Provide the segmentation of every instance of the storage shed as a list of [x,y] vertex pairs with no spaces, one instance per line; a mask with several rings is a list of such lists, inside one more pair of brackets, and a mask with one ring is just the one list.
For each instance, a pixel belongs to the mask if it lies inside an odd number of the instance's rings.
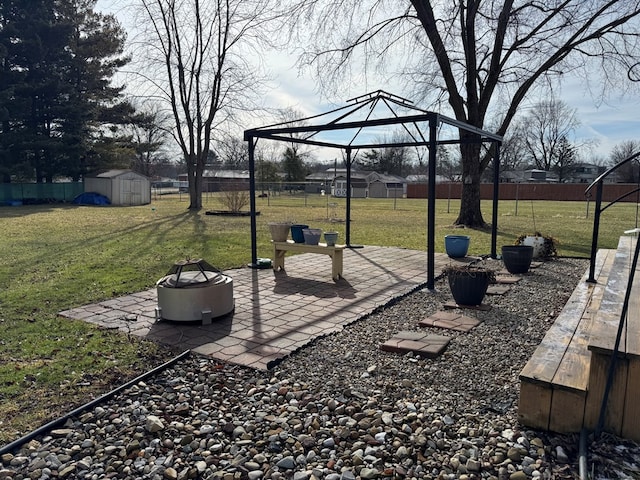
[[149,178],[141,174],[128,170],[110,170],[93,175],[89,175],[84,178],[84,192],[95,192],[108,197],[112,205],[142,205],[151,203],[151,183]]

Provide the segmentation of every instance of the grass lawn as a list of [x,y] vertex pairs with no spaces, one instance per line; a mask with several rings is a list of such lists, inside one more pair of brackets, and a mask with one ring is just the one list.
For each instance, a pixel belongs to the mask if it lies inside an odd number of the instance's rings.
[[[250,217],[212,216],[204,212],[222,208],[216,198],[207,196],[202,212],[188,212],[187,196],[169,195],[154,199],[151,205],[136,207],[99,207],[59,205],[0,207],[2,261],[0,265],[0,443],[11,441],[64,412],[161,363],[178,353],[85,324],[57,317],[58,311],[150,288],[178,259],[203,258],[220,269],[240,267],[250,262]],[[593,218],[587,215],[587,204],[580,202],[505,202],[500,203],[498,245],[511,244],[520,234],[538,231],[559,239],[559,255],[589,257]],[[426,200],[400,199],[352,199],[351,243],[426,249]],[[345,200],[319,195],[284,195],[257,199],[258,257],[270,257],[271,251],[267,222],[289,220],[340,233],[339,243],[345,239]],[[462,230],[451,226],[457,215],[458,201],[437,200],[436,251],[444,251],[444,236],[451,233],[471,235],[470,254],[488,254],[490,250],[490,230]],[[601,226],[600,247],[614,248],[624,230],[635,227],[636,204],[614,206],[603,214]],[[491,221],[491,202],[483,203],[484,220]]]

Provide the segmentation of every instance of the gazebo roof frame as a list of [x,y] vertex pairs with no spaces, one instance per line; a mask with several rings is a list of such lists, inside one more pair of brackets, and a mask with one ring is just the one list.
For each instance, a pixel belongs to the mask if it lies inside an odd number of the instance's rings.
[[[496,253],[498,186],[499,178],[499,152],[503,137],[441,114],[414,107],[411,101],[382,90],[378,90],[348,100],[346,105],[317,115],[256,128],[245,130],[244,139],[249,145],[250,199],[252,247],[252,260],[250,266],[258,266],[257,259],[255,187],[255,147],[258,140],[262,139],[345,150],[347,159],[346,243],[350,248],[350,204],[351,152],[355,150],[379,148],[427,146],[429,151],[429,160],[428,199],[434,199],[428,203],[427,248],[428,273],[427,288],[434,289],[435,201],[435,173],[436,153],[438,145],[453,145],[465,143],[491,143],[495,145],[494,166],[494,185],[491,254],[495,259]],[[368,139],[361,139],[366,128],[401,125],[411,140],[403,141],[372,142]],[[345,141],[332,141],[319,138],[323,132],[348,131],[354,132],[350,137],[344,136]],[[393,115],[380,118],[371,118],[375,109],[380,104],[386,106]],[[459,135],[443,139],[438,138],[439,131],[443,125],[451,127]],[[407,115],[400,115],[395,111],[396,107],[412,111]],[[420,124],[427,124],[428,134],[422,132]],[[365,119],[351,120],[354,116],[364,114]],[[327,121],[316,123],[319,119],[334,117]],[[407,125],[413,125],[416,131],[411,131]],[[463,138],[462,132],[468,134]]]

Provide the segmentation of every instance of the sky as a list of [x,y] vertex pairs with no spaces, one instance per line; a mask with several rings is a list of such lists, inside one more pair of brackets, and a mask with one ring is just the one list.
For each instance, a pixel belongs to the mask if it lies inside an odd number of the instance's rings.
[[[590,153],[584,155],[585,159],[608,159],[612,149],[615,145],[628,140],[640,140],[640,97],[639,93],[622,96],[621,92],[611,92],[606,103],[598,104],[587,90],[585,82],[578,78],[569,76],[565,79],[557,96],[576,112],[577,117],[581,124],[575,133],[574,142],[593,141],[594,145]],[[323,98],[318,92],[315,79],[309,74],[301,73],[296,66],[297,57],[284,51],[277,51],[266,53],[263,60],[272,78],[268,86],[264,101],[269,107],[282,109],[292,108],[306,116],[315,115],[344,105],[349,98],[380,89],[404,97],[401,86],[378,83],[373,80],[365,88],[351,85],[345,95],[332,98]],[[121,0],[98,0],[96,10],[115,14],[127,30],[128,17],[117,6]],[[328,161],[341,155],[338,150],[328,149],[314,151],[318,159]],[[255,124],[248,126],[253,127],[275,123],[270,119],[264,123],[254,120]],[[597,89],[597,77],[602,72],[592,71],[592,81]],[[450,111],[440,111],[445,115],[451,115]]]

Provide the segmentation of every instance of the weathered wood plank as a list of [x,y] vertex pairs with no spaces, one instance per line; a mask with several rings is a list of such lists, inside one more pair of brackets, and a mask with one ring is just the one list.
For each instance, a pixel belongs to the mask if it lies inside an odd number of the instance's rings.
[[[552,384],[565,354],[577,330],[582,335],[588,335],[579,328],[585,312],[591,304],[591,300],[594,289],[601,288],[600,279],[597,284],[586,283],[588,272],[585,272],[565,306],[549,329],[538,347],[521,372],[520,376],[521,380],[527,379],[532,382]],[[603,250],[598,252],[596,267],[596,278],[599,279],[604,266],[608,266],[612,260],[608,260],[611,255],[611,251]],[[604,271],[608,273],[608,269]]]
[[[630,302],[628,308],[626,344],[626,351],[627,355],[630,359],[633,358],[640,359],[640,266],[637,266],[630,296]],[[638,377],[638,382],[640,382],[640,377]]]
[[[610,363],[610,354],[601,354],[592,350],[589,383],[585,411],[585,426],[590,429],[596,428],[604,395]],[[616,367],[608,399],[603,428],[606,431],[617,435],[621,435],[627,383],[628,361],[624,358],[617,358]]]
[[593,320],[598,310],[604,294],[606,282],[615,256],[614,251],[608,250],[601,253],[602,262],[600,270],[596,270],[597,274],[597,283],[593,287],[588,303],[569,345],[552,381],[554,387],[559,387],[585,393],[587,388],[589,376],[590,355],[588,347]]
[[[594,320],[591,338],[589,342],[589,349],[602,354],[613,351],[620,321],[621,308],[624,298],[629,275],[630,253],[629,237],[621,237],[616,252],[613,266],[608,278],[607,287],[602,299],[598,313]],[[624,324],[619,347],[619,351],[623,354],[627,351],[627,341],[626,326]]]
[[551,403],[549,418],[549,430],[562,433],[574,433],[580,431],[583,424],[586,399],[586,391],[572,391],[565,389],[553,389]]
[[625,398],[624,413],[622,425],[622,437],[631,439],[637,442],[640,441],[640,359],[635,358],[629,360],[628,369],[627,385]]
[[552,393],[551,389],[546,386],[533,383],[525,380],[521,381],[518,414],[519,421],[524,425],[537,429],[548,430],[551,405],[551,397]]

